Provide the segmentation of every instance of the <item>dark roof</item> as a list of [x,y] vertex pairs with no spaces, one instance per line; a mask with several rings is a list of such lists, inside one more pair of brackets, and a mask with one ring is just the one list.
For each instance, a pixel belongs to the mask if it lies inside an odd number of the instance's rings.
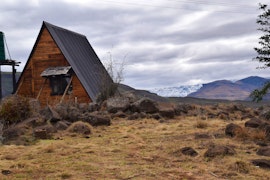
[[[66,59],[69,63],[71,65],[72,69],[77,76],[87,92],[91,99],[95,102],[104,85],[109,86],[113,82],[111,78],[101,62],[87,39],[84,35],[59,27],[44,21],[38,38],[40,38],[40,35],[43,28],[47,28],[50,34],[61,51]],[[32,56],[33,50],[32,51],[29,58]]]

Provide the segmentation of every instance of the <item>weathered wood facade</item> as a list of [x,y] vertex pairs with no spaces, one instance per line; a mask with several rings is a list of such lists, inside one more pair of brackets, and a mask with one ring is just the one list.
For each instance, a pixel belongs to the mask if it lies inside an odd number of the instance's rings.
[[[59,47],[59,45],[52,36],[46,25],[44,22],[36,42],[17,85],[17,89],[16,94],[28,97],[34,98],[38,98],[42,106],[49,104],[54,104],[59,102],[64,95],[64,101],[75,101],[79,103],[88,103],[95,100],[92,99],[82,83],[80,77],[77,76],[77,73],[81,73],[79,67],[73,68],[75,62],[77,61],[73,60],[67,59]],[[41,76],[42,72],[48,68],[53,67],[60,67],[62,66],[70,66],[78,72],[73,71],[71,80],[72,86],[72,90],[70,94],[66,94],[52,95],[52,87],[50,83],[50,79]],[[91,79],[83,80],[88,83],[87,86],[91,86]],[[83,68],[81,72],[84,72]],[[96,81],[92,81],[93,83]],[[71,62],[74,64],[69,63]]]

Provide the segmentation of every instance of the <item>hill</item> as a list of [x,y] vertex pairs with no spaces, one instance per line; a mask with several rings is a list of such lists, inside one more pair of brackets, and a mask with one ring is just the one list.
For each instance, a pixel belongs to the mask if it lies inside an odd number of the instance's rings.
[[[216,99],[237,100],[250,100],[249,96],[251,92],[255,89],[261,88],[269,79],[259,77],[255,76],[250,76],[252,77],[245,78],[234,82],[226,80],[220,80],[205,84],[197,91],[188,95],[188,97],[192,97],[210,99]],[[266,99],[268,99],[267,96]]]

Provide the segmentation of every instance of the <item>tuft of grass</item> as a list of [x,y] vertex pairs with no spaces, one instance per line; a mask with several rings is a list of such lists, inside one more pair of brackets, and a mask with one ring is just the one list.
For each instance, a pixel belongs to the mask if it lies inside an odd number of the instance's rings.
[[61,179],[69,179],[73,176],[71,174],[67,173],[63,173],[60,175]]
[[231,170],[233,170],[239,173],[248,174],[250,171],[250,165],[247,163],[243,161],[236,161],[236,162],[228,168]]
[[266,140],[266,132],[262,130],[249,130],[246,128],[241,128],[236,131],[236,138],[240,140]]
[[251,133],[250,134],[251,139],[256,140],[262,140],[263,141],[267,139],[267,135],[265,131],[263,130],[257,130],[259,131],[254,131]]
[[208,123],[202,120],[199,120],[195,123],[195,127],[200,129],[204,129],[208,127]]
[[250,135],[247,129],[245,128],[240,128],[236,130],[236,136],[234,136],[238,139],[242,140],[246,140],[250,139]]
[[69,126],[69,128],[67,130],[68,132],[80,134],[87,135],[91,134],[93,130],[92,130],[93,128],[89,123],[81,121],[76,121],[78,122],[75,122]]

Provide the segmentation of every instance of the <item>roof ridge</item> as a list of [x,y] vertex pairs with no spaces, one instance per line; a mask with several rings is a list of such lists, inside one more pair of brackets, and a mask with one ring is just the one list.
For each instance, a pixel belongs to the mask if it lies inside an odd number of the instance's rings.
[[72,33],[77,35],[82,36],[86,38],[86,36],[82,34],[78,33],[74,31],[69,30],[61,27],[57,26],[45,21],[43,21],[43,23],[46,27],[50,26],[50,27],[58,29],[64,31],[68,31],[66,32]]

